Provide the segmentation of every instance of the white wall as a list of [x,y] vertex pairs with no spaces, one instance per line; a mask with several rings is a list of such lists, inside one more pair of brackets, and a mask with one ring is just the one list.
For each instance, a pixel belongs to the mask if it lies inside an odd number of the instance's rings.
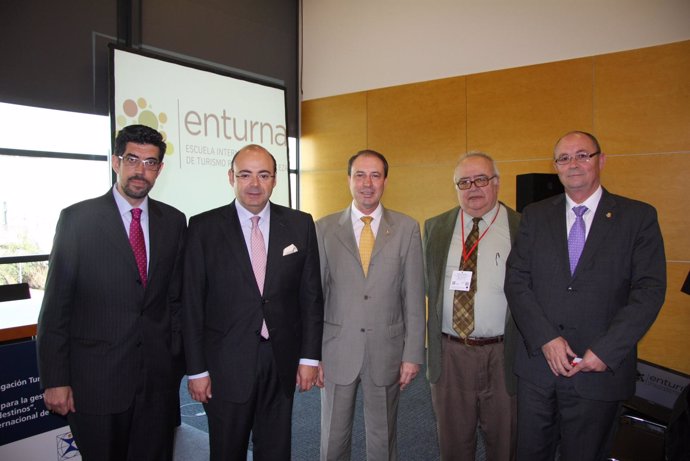
[[690,39],[690,0],[303,0],[303,96],[304,100],[422,81],[646,47]]

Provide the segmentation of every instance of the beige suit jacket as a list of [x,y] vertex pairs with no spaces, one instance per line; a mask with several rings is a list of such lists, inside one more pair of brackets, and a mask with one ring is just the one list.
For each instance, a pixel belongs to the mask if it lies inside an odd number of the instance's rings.
[[421,241],[418,222],[407,216],[384,208],[377,234],[367,277],[364,276],[352,225],[350,206],[343,211],[323,218],[316,223],[325,304],[322,362],[326,379],[340,385],[352,384],[362,368],[366,351],[370,360],[369,367],[371,378],[377,386],[391,385],[399,379],[401,361],[423,364],[425,325],[424,280]]

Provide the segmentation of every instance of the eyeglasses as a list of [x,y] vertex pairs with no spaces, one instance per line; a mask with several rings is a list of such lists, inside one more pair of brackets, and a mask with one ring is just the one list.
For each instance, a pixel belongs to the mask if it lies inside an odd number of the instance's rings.
[[117,156],[125,166],[132,168],[138,167],[139,163],[143,163],[144,169],[151,171],[158,171],[160,167],[161,163],[158,159],[141,159],[133,155],[127,155],[125,156]]
[[459,190],[466,190],[471,188],[473,184],[479,187],[486,187],[492,179],[496,178],[498,175],[491,176],[493,177],[480,176],[472,180],[464,178],[459,180],[455,183]]
[[602,153],[599,151],[590,154],[586,152],[578,152],[573,155],[563,154],[556,158],[554,162],[559,165],[569,165],[574,158],[577,163],[584,163],[589,162],[591,158]]
[[[266,183],[276,176],[269,173],[264,172],[256,175],[260,183]],[[238,180],[242,182],[248,182],[252,179],[253,175],[249,173],[240,173],[235,175]]]

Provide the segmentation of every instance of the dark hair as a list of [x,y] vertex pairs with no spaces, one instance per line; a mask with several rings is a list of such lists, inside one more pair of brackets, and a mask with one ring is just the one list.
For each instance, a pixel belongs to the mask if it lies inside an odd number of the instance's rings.
[[554,152],[555,154],[555,149],[563,138],[570,135],[575,134],[579,134],[584,136],[590,139],[594,145],[597,152],[601,152],[601,148],[599,143],[596,137],[592,134],[584,131],[575,130],[567,133],[560,137],[556,143],[554,147]]
[[271,158],[273,165],[273,170],[274,176],[277,172],[277,165],[275,157],[271,154],[268,150],[261,146],[256,144],[250,144],[243,147],[236,152],[233,156],[231,162],[231,168],[234,172],[234,163],[237,156],[244,151],[253,150],[259,150],[265,152]]
[[144,125],[130,125],[123,128],[119,131],[115,140],[115,148],[114,153],[119,156],[125,153],[127,143],[146,144],[153,145],[159,148],[158,160],[162,161],[166,151],[166,145],[161,134],[156,130]]
[[361,156],[372,156],[377,158],[383,162],[384,168],[384,178],[387,178],[389,166],[387,161],[385,157],[380,153],[373,150],[366,149],[358,152],[351,157],[348,162],[348,171],[347,169],[348,176],[351,176],[352,165],[357,158]]

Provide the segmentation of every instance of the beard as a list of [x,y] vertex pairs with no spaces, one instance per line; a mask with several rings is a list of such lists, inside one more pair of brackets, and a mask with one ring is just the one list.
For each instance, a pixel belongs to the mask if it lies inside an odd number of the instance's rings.
[[[131,198],[136,199],[140,199],[146,197],[152,188],[153,186],[147,179],[141,176],[133,176],[128,178],[126,184],[122,187],[124,194]],[[132,180],[137,180],[145,182],[145,187],[136,186],[132,186],[131,183]]]

